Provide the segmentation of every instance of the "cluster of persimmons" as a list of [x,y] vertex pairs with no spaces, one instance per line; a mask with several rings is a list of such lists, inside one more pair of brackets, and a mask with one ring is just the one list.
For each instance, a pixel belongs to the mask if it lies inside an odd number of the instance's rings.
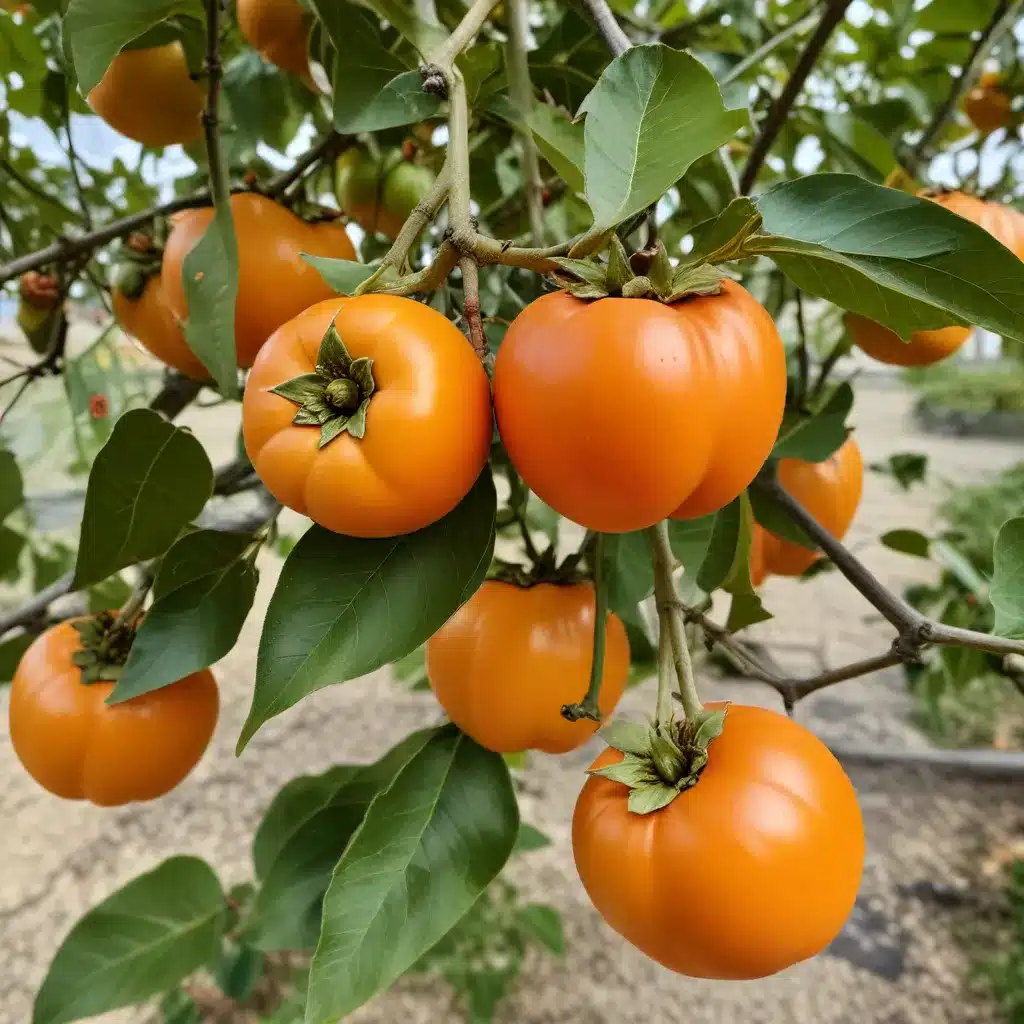
[[[560,515],[598,534],[643,531],[667,519],[706,517],[738,498],[763,467],[780,432],[787,391],[786,351],[771,316],[740,284],[724,278],[716,290],[670,302],[614,295],[584,299],[560,289],[531,302],[511,324],[497,354],[492,380],[461,332],[441,313],[411,298],[379,293],[339,298],[301,254],[354,260],[355,251],[340,220],[305,221],[272,198],[245,192],[230,199],[240,259],[234,338],[238,365],[249,369],[242,406],[244,445],[256,473],[275,499],[330,531],[356,538],[397,537],[431,526],[455,508],[487,467],[495,425],[510,461],[527,486]],[[791,719],[757,707],[731,706],[710,741],[680,727],[601,754],[580,796],[573,821],[574,853],[583,884],[608,923],[653,958],[684,974],[717,978],[758,978],[816,954],[835,936],[854,903],[862,868],[865,838],[853,786],[823,744]],[[116,706],[105,704],[136,624],[111,614],[48,629],[30,646],[14,678],[10,707],[12,744],[30,774],[55,794],[105,805],[155,798],[178,784],[202,755],[217,720],[217,688],[208,670]],[[564,753],[588,741],[598,723],[568,720],[559,712],[588,688],[596,625],[594,584],[576,578],[487,581],[427,644],[427,674],[444,711],[474,740],[493,751]],[[152,236],[129,238],[113,304],[120,324],[165,364],[201,380],[208,374],[184,336],[189,314],[184,262],[214,216],[211,207],[178,212],[162,245]],[[202,96],[176,43],[157,51],[121,53],[89,99],[95,110],[121,132],[154,146],[198,139]],[[864,466],[850,438],[824,463],[782,460],[780,481],[835,537],[847,532],[860,498]],[[308,79],[306,12],[293,0],[240,0],[239,22],[250,43],[285,70]],[[381,204],[380,175],[394,171],[352,149],[339,159],[340,206],[368,230],[397,235],[409,203]],[[906,343],[882,326],[850,314],[846,323],[852,342],[874,359],[903,366],[936,363],[964,344],[968,327],[920,331]],[[1018,254],[1024,253],[1024,217],[957,192],[928,197],[981,226]],[[749,571],[756,586],[769,574],[800,576],[818,555],[757,526]],[[605,620],[600,711],[610,717],[626,685],[631,653],[623,623],[612,613]],[[141,81],[159,82],[160,124],[130,116],[122,95]],[[647,784],[679,791],[651,813],[633,813],[626,796]],[[28,305],[60,300],[35,277],[23,290]]]

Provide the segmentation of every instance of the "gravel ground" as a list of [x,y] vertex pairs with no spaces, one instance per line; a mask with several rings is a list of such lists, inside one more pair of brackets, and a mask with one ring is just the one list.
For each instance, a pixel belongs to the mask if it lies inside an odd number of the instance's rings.
[[[1024,833],[1024,810],[1018,785],[962,780],[906,769],[854,767],[850,773],[861,796],[868,834],[868,858],[861,895],[851,922],[826,954],[768,980],[738,985],[684,980],[645,959],[605,926],[589,904],[574,872],[569,845],[569,819],[591,748],[561,758],[533,755],[521,778],[523,816],[553,838],[552,846],[525,856],[512,870],[526,897],[554,904],[564,916],[570,951],[563,962],[532,954],[522,981],[499,1019],[524,1024],[627,1022],[773,1024],[966,1024],[999,1020],[988,1002],[963,988],[966,958],[951,931],[980,914],[969,884],[989,850]],[[339,761],[370,761],[405,733],[439,719],[431,696],[404,691],[384,672],[319,692],[262,729],[239,761],[232,749],[249,703],[260,622],[279,566],[265,557],[257,606],[235,651],[219,666],[223,711],[212,748],[188,781],[158,804],[108,811],[60,801],[39,790],[22,772],[0,730],[0,862],[0,1023],[21,1024],[29,1020],[31,998],[61,937],[84,910],[124,882],[176,852],[207,856],[227,885],[245,879],[251,871],[248,845],[261,812],[280,785],[298,773],[318,772]],[[783,663],[835,664],[885,648],[887,628],[843,581],[831,573],[805,585],[771,579],[765,597],[778,618],[753,631]],[[939,475],[970,479],[1024,457],[1018,445],[922,438],[907,421],[908,397],[897,388],[875,386],[858,392],[857,435],[868,463],[897,450],[926,451]],[[907,722],[907,702],[897,675],[844,684],[814,697],[798,709],[805,722],[828,738],[921,745],[926,742]],[[905,496],[871,473],[851,542],[887,582],[896,587],[932,571],[927,564],[887,551],[874,541],[879,534],[901,525],[927,529],[938,492],[932,487]],[[445,986],[426,977],[406,980],[347,1019],[360,1024],[436,1024],[462,1021]],[[229,454],[234,438],[218,409],[189,415],[216,460]],[[709,680],[708,694],[777,706],[776,695],[755,684]],[[637,716],[653,702],[650,683],[629,692],[624,708]],[[110,1024],[141,1020],[136,1012],[104,1017]]]

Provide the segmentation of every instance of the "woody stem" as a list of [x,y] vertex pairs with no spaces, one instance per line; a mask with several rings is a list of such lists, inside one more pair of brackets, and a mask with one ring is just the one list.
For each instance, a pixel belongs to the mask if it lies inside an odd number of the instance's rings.
[[[687,719],[695,719],[704,709],[698,692],[691,659],[685,636],[682,604],[678,596],[673,575],[675,561],[670,544],[667,521],[662,521],[646,531],[651,548],[655,582],[655,597],[659,618],[659,651],[663,651],[666,635],[679,687],[680,699]],[[656,722],[660,727],[666,725],[672,718],[672,703],[669,674],[659,668]]]

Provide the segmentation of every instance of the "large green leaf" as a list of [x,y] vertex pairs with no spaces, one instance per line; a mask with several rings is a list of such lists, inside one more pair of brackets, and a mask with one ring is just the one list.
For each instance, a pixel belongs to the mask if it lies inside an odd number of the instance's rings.
[[994,566],[990,595],[995,612],[994,632],[1000,635],[1024,640],[1024,516],[1007,521],[1000,529],[996,537],[993,554]]
[[190,433],[167,422],[158,414],[144,408],[126,412],[117,422],[109,440],[97,456],[89,477],[73,589],[78,589],[99,582],[124,567],[163,554],[190,520],[197,516],[213,492],[213,470],[201,443]]
[[127,45],[167,19],[178,15],[201,20],[204,16],[203,0],[70,0],[63,22],[63,30],[70,47],[81,90],[86,95],[98,84],[115,56]]
[[238,250],[230,204],[226,201],[216,208],[214,216],[200,239],[185,257],[182,268],[182,278],[188,306],[188,318],[185,332],[188,345],[203,364],[226,396],[233,397],[238,393],[238,376],[235,340],[235,310],[238,288]]
[[1018,340],[1024,340],[1024,263],[986,231],[933,202],[897,190],[877,186],[850,174],[820,174],[781,184],[755,199],[765,233],[748,238],[744,253],[769,255],[798,287],[886,325],[907,338],[914,330],[969,323]]
[[657,201],[666,190],[679,180],[696,160],[723,145],[748,121],[745,110],[726,110],[714,75],[693,56],[658,43],[631,47],[608,66],[579,109],[585,115],[585,172],[586,196],[593,212],[596,230],[609,229]]
[[[201,530],[185,536],[172,547],[163,560],[160,595],[145,616],[108,703],[115,704],[171,684],[220,660],[234,647],[254,600],[258,577],[251,560],[241,556],[253,539],[252,535]],[[203,572],[195,561],[199,550],[207,553],[210,559]],[[193,577],[168,591],[167,578],[183,579],[187,574]]]
[[437,730],[374,800],[336,868],[324,901],[322,930],[311,968],[307,1012],[307,1024],[333,1024],[387,987],[421,957],[465,914],[502,868],[515,845],[519,824],[517,802],[503,757],[485,750],[450,724]]
[[86,913],[72,929],[59,948],[35,1000],[32,1024],[62,1024],[143,1002],[170,989],[217,956],[226,920],[226,901],[219,882],[209,865],[199,858],[172,857],[152,871],[137,878]]
[[893,147],[885,136],[871,124],[849,112],[828,112],[822,118],[824,126],[845,157],[845,166],[880,181],[885,179],[897,162]]
[[20,470],[13,454],[4,448],[0,447],[0,524],[12,512],[22,505],[24,499],[23,482]]
[[311,0],[311,5],[320,17],[336,51],[333,69],[334,125],[338,131],[349,133],[379,130],[414,123],[438,112],[440,105],[439,97],[424,91],[422,77],[388,48],[381,36],[378,22],[349,4],[328,3],[323,0]]
[[642,531],[620,534],[606,534],[603,539],[603,570],[609,608],[619,614],[631,614],[638,603],[652,593],[654,582],[649,542]]
[[359,539],[341,536],[314,525],[289,554],[269,607],[260,644],[252,706],[239,740],[239,752],[262,724],[323,686],[356,678],[408,654],[431,636],[480,585],[489,567],[493,551],[496,496],[489,470],[485,471],[463,501],[440,521],[416,533],[386,539]]
[[337,765],[321,775],[290,780],[276,795],[259,826],[253,841],[253,861],[261,884],[246,927],[246,940],[261,949],[313,949],[319,936],[322,900],[336,865],[374,797],[432,737],[430,730],[409,736],[377,762],[366,766]]
[[709,593],[721,586],[727,579],[733,566],[740,541],[742,526],[742,499],[735,499],[716,513],[707,551],[696,576],[696,582],[701,589]]
[[573,122],[563,113],[548,104],[537,103],[529,113],[528,124],[540,153],[574,192],[580,193],[584,192],[584,129],[582,125]]
[[826,404],[814,415],[797,419],[788,429],[784,426],[782,434],[771,452],[773,458],[793,458],[811,462],[824,462],[843,445],[848,435],[846,420],[852,407],[854,395],[850,383],[844,382],[833,393]]

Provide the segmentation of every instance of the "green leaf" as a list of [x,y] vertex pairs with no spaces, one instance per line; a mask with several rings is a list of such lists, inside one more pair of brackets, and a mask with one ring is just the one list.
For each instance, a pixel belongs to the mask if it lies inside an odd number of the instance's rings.
[[616,613],[627,613],[653,591],[653,573],[649,543],[642,531],[628,533],[604,535],[602,547],[602,567],[606,583],[609,607]]
[[632,47],[609,64],[579,110],[585,116],[585,194],[595,217],[595,232],[611,228],[657,201],[701,157],[719,148],[748,122],[745,110],[726,110],[714,75],[692,55],[655,43]]
[[716,514],[712,513],[692,520],[669,520],[668,526],[670,542],[673,553],[683,566],[687,575],[695,579],[708,553],[715,526]]
[[1,526],[0,531],[0,581],[11,582],[17,581],[21,574],[20,561],[26,542],[25,535],[6,526]]
[[382,85],[369,100],[361,98],[359,88],[352,89],[353,84],[366,85],[364,62],[357,64],[347,63],[336,65],[335,82],[334,125],[338,131],[349,133],[377,131],[416,123],[438,115],[441,104],[440,98],[423,90],[423,77],[416,71],[404,71]]
[[63,31],[69,43],[82,93],[86,95],[98,84],[115,56],[128,44],[172,16],[203,18],[203,8],[200,0],[70,0],[63,22]]
[[676,788],[662,783],[659,783],[631,790],[628,797],[627,805],[630,812],[639,815],[643,815],[655,812],[663,808],[673,801],[680,794]]
[[720,587],[728,577],[733,565],[740,539],[742,512],[740,499],[735,499],[716,513],[707,553],[697,573],[696,580],[699,587],[706,592],[710,593]]
[[869,468],[873,471],[890,475],[904,492],[910,490],[913,484],[922,482],[926,477],[928,462],[928,456],[920,453],[896,453],[888,457],[887,462],[871,464]]
[[230,203],[224,202],[216,210],[203,235],[183,260],[182,275],[188,310],[185,334],[188,345],[210,373],[225,396],[234,397],[238,391],[238,374],[235,341],[235,309],[238,290],[238,249]]
[[32,1024],[62,1024],[145,1001],[170,989],[216,956],[226,920],[226,901],[217,878],[208,864],[197,857],[171,857],[155,869],[135,879],[86,913],[74,926],[58,950],[35,1000]]
[[114,705],[171,684],[195,672],[215,664],[234,647],[252,605],[257,585],[257,571],[248,561],[236,560],[180,587],[155,602],[146,614],[133,642],[129,656],[107,701]]
[[990,594],[995,613],[994,634],[1024,640],[1024,516],[1007,520],[1000,529],[996,537],[993,554],[994,568]]
[[422,78],[385,45],[380,35],[379,25],[371,17],[348,4],[330,4],[322,0],[310,0],[310,4],[323,22],[336,52],[332,75],[334,102],[334,126],[339,132],[350,133],[379,130],[415,123],[436,114],[440,108],[440,98],[424,90]]
[[5,684],[11,682],[22,656],[36,637],[26,633],[18,635],[0,643],[0,684]]
[[573,192],[580,194],[584,193],[584,129],[582,125],[575,123],[565,114],[548,104],[537,103],[529,113],[526,120],[541,154]]
[[774,496],[764,489],[755,481],[748,490],[748,494],[756,521],[767,530],[779,537],[813,551],[818,550],[817,546],[792,520],[783,506],[778,503]]
[[755,593],[738,592],[731,596],[730,607],[726,623],[726,627],[729,632],[736,632],[746,627],[772,618],[772,614],[765,609],[759,596]]
[[295,778],[279,791],[262,819],[253,841],[253,860],[261,884],[245,930],[245,941],[263,950],[313,949],[319,936],[322,899],[337,863],[377,793],[388,786],[401,768],[426,745],[432,734],[427,730],[408,736],[376,763],[365,766],[336,766],[319,776]]
[[551,906],[532,904],[520,908],[516,915],[516,921],[520,929],[527,937],[540,943],[556,956],[563,956],[565,952],[565,939],[561,915]]
[[254,541],[254,535],[249,533],[196,529],[181,536],[161,559],[153,586],[153,596],[158,601],[177,589],[225,569],[242,556]]
[[464,915],[503,867],[513,848],[519,826],[517,803],[507,768],[500,755],[488,752],[450,725],[435,730],[426,744],[399,772],[389,787],[375,798],[337,866],[324,901],[322,931],[311,969],[307,1013],[307,1024],[333,1024],[390,985],[436,943]]
[[239,752],[262,724],[323,686],[359,677],[407,654],[426,641],[481,584],[491,562],[495,532],[496,494],[487,468],[461,503],[440,521],[413,534],[383,539],[358,539],[335,534],[314,524],[290,553],[270,603],[259,648],[253,703],[238,743]]
[[604,726],[599,731],[599,735],[605,743],[625,754],[645,755],[650,753],[651,745],[651,732],[648,726],[617,718]]
[[846,421],[852,407],[854,396],[849,382],[843,382],[833,393],[824,407],[812,416],[800,418],[794,427],[783,434],[772,449],[772,458],[793,458],[815,463],[824,461],[836,452],[847,439],[848,431]]
[[213,471],[202,445],[192,434],[167,422],[158,414],[146,409],[129,410],[117,422],[109,439],[97,456],[89,476],[73,589],[79,589],[102,580],[126,566],[164,554],[187,523],[198,515],[213,492]]
[[989,586],[987,581],[978,571],[967,556],[946,540],[939,538],[931,542],[931,553],[935,560],[946,569],[965,587],[981,600],[988,601]]
[[213,969],[213,975],[219,988],[228,998],[239,1002],[248,999],[252,994],[256,984],[263,975],[264,963],[264,953],[245,945],[232,945],[227,949]]
[[531,852],[551,845],[551,840],[543,833],[536,828],[524,822],[520,826],[515,845],[512,852],[513,855]]
[[312,265],[329,285],[337,292],[344,295],[352,295],[361,284],[372,276],[380,268],[376,263],[366,264],[353,261],[316,256],[303,253],[302,258]]
[[24,498],[23,482],[20,470],[13,454],[4,448],[0,447],[0,524],[4,521],[6,517],[22,505]]
[[746,252],[770,256],[791,281],[804,290],[885,325],[906,339],[914,331],[964,323],[978,326],[1019,341],[1024,340],[1024,263],[983,229],[931,201],[845,174],[816,174],[776,186],[756,198],[766,234],[748,239]]
[[892,145],[886,137],[873,125],[849,112],[832,111],[823,115],[824,126],[831,137],[838,145],[845,159],[844,165],[868,178],[873,178],[878,181],[884,180],[898,162]]
[[887,532],[881,536],[881,542],[888,548],[906,554],[927,559],[930,555],[930,549],[931,543],[928,537],[920,532],[912,529],[896,529]]

